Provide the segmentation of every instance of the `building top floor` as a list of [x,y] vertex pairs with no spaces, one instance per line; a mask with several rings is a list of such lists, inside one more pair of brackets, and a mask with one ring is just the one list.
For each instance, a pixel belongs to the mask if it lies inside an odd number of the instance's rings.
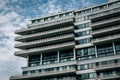
[[108,2],[93,6],[89,7],[87,7],[77,10],[66,11],[60,12],[53,14],[48,15],[39,17],[37,18],[30,19],[31,23],[31,24],[40,23],[41,23],[49,21],[58,19],[63,18],[69,17],[72,16],[76,17],[79,16],[89,14],[91,14],[95,12],[99,12],[100,10],[104,10],[110,8],[117,7],[115,6],[120,6],[120,1],[118,0],[116,0],[112,1],[114,0],[109,0]]

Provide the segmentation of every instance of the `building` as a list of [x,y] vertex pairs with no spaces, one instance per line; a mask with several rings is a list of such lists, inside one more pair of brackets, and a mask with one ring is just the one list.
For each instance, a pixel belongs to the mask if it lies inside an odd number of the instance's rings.
[[109,0],[111,1],[94,6],[72,11],[62,12],[55,14],[47,16],[44,16],[32,19],[31,22],[26,29],[18,30],[14,33],[21,35],[20,36],[15,38],[16,41],[22,42],[23,43],[16,44],[15,47],[21,49],[21,51],[14,52],[16,56],[18,56],[26,58],[28,62],[27,61],[28,65],[26,67],[22,67],[23,72],[22,75],[16,76],[12,76],[11,75],[10,80],[120,80],[120,1],[118,0]]

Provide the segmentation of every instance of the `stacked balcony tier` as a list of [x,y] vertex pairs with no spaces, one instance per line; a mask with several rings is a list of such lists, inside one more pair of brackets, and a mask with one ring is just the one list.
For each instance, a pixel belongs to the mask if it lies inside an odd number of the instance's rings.
[[[27,57],[29,55],[33,55],[42,53],[47,52],[60,50],[64,49],[73,48],[75,44],[74,39],[74,33],[72,32],[74,32],[73,28],[74,30],[73,22],[73,18],[69,17],[71,18],[68,18],[57,20],[53,22],[54,21],[50,22],[52,21],[43,24],[43,26],[40,24],[35,24],[31,25],[33,24],[30,25],[33,26],[34,27],[30,27],[24,30],[17,31],[14,33],[21,35],[17,37],[16,36],[15,40],[20,42],[22,42],[17,44],[16,43],[15,48],[17,48],[21,49],[21,51],[17,51],[16,50],[15,55],[23,57]],[[48,24],[50,25],[45,25]]]
[[35,48],[25,50],[17,51],[15,53],[16,56],[19,56],[26,57],[31,54],[37,54],[50,51],[56,51],[62,49],[69,48],[73,48],[75,44],[75,42],[73,41],[68,41],[70,42],[66,42],[52,45],[46,46]]
[[[40,23],[36,24],[31,24],[29,25],[28,24],[28,28],[24,29],[18,30],[15,31],[16,34],[22,34],[20,35],[24,34],[28,34],[33,31],[43,28],[47,28],[48,27],[60,25],[61,26],[73,23],[74,20],[73,17],[72,15],[71,17],[59,19],[52,21],[42,23],[38,24]],[[31,26],[33,27],[29,27],[30,26]]]
[[[43,78],[43,79],[47,77],[50,77],[48,78],[52,77],[56,76],[54,77],[60,76],[64,76],[75,75],[76,70],[75,67],[70,67],[69,69],[59,70],[60,69],[48,71],[44,72],[46,71],[43,72],[39,71],[36,73],[29,75],[15,76],[11,76],[11,80],[27,80],[29,79],[32,80],[30,79],[34,80],[32,79],[38,80]],[[73,78],[71,79],[68,80],[73,80]],[[75,79],[75,77],[74,80],[77,80]],[[59,68],[58,66],[57,68]]]
[[99,44],[108,42],[117,41],[120,39],[120,23],[119,25],[120,21],[120,8],[115,8],[115,9],[104,12],[100,14],[94,15],[93,14],[91,18],[92,24],[91,23],[92,30],[92,34],[93,38],[92,42],[95,44]]

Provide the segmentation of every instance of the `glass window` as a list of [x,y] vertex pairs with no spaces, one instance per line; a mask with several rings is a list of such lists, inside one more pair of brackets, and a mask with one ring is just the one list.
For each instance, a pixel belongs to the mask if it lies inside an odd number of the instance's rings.
[[81,24],[77,26],[75,26],[75,29],[80,29],[88,27],[90,27],[90,22],[88,23]]
[[83,39],[76,41],[77,46],[79,44],[83,44],[90,43],[91,42],[91,38],[85,38],[87,39]]
[[28,71],[23,71],[23,75],[27,75]]
[[58,15],[54,16],[55,18],[56,20],[58,17]]
[[37,23],[39,21],[37,20],[32,20],[32,23]]
[[90,55],[95,54],[95,48],[93,47],[87,47],[89,48],[77,49],[77,56],[79,56]]
[[89,20],[89,16],[87,15],[88,16],[84,16],[84,21]]
[[67,50],[61,50],[60,53],[60,62],[69,61],[73,60],[73,49],[69,49]]
[[29,56],[29,62],[38,61],[40,61],[40,55],[31,55],[33,56]]
[[85,79],[89,79],[89,74],[88,73],[86,74],[81,74],[81,79],[84,80]]
[[96,78],[96,73],[89,73],[89,78]]
[[60,14],[59,17],[63,17],[64,15],[65,14]]
[[96,73],[88,73],[84,74],[81,74],[81,78],[82,80],[87,79],[97,78],[96,77]]
[[[51,53],[47,53],[43,54],[43,64],[50,64],[58,62],[57,61],[57,52],[49,52]],[[53,55],[50,55],[51,54]]]
[[107,44],[105,45],[98,46],[98,53],[102,53],[109,52],[113,51],[113,47],[111,43],[111,45]]
[[86,31],[75,33],[75,36],[78,37],[88,35],[91,33],[91,30],[88,30]]
[[47,21],[48,19],[49,18],[44,18],[44,21]]
[[34,74],[35,72],[35,70],[33,70],[32,69],[31,74]]

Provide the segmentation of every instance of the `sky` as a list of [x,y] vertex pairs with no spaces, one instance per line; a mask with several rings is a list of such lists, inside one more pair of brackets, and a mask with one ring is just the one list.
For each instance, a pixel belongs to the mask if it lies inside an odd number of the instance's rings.
[[82,8],[90,6],[99,4],[108,1],[106,0],[0,0],[0,80],[9,80],[9,77],[12,75],[20,75],[22,70],[21,70],[20,66],[21,67],[27,66],[26,59],[19,57],[14,56],[14,52],[17,50],[14,47],[15,43],[18,43],[14,41],[14,38],[18,35],[14,34],[15,30],[17,30],[22,29],[27,27],[27,24],[30,24],[29,19],[34,18],[41,16],[50,14],[59,12],[58,11],[58,8],[61,8],[63,12],[64,11],[73,10],[78,10]]

